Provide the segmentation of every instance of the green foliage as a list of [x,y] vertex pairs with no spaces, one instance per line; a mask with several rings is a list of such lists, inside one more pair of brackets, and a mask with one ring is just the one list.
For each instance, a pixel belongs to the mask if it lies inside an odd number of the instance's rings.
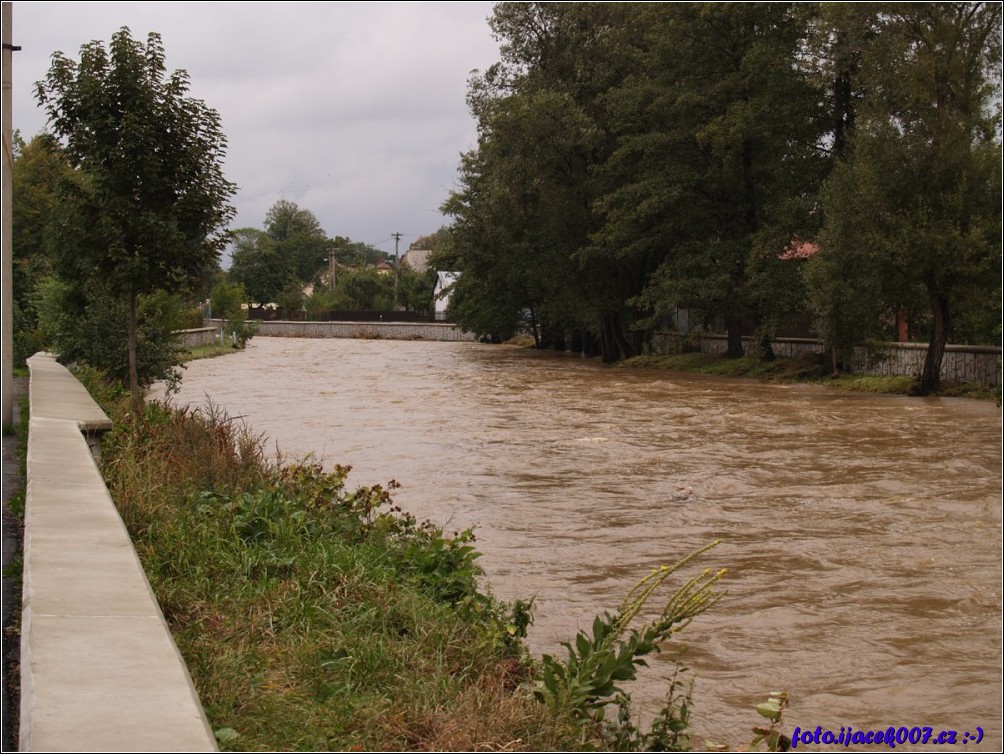
[[432,296],[436,281],[436,270],[431,268],[422,274],[406,266],[402,266],[397,270],[398,280],[398,306],[407,311],[421,313],[431,318],[433,307],[433,301]]
[[232,233],[231,264],[228,277],[232,283],[242,286],[249,304],[262,305],[275,302],[279,294],[292,279],[294,271],[290,260],[280,255],[277,242],[265,232],[252,228],[240,228]]
[[834,347],[846,349],[846,324],[870,321],[851,297],[830,297],[840,275],[845,285],[869,287],[872,313],[916,309],[930,313],[930,341],[920,388],[925,393],[937,388],[942,354],[952,331],[952,309],[962,305],[971,321],[986,320],[1000,305],[984,304],[999,290],[1001,205],[1000,84],[1002,7],[995,3],[943,3],[894,6],[868,20],[873,33],[860,44],[860,77],[869,95],[861,101],[849,143],[849,156],[829,180],[820,264],[813,271],[817,316],[826,338]]
[[640,730],[632,715],[630,695],[619,694],[614,700],[617,710],[617,717],[609,721],[603,720],[600,734],[604,749],[614,751],[690,751],[690,710],[692,702],[693,678],[686,684],[679,676],[689,670],[678,663],[662,706],[652,721],[648,732]]
[[[362,311],[392,311],[394,296],[394,274],[380,272],[371,268],[342,270],[338,275],[334,290],[316,290],[307,303],[308,316],[320,316],[329,310]],[[407,280],[416,273],[402,270],[402,277]]]
[[[671,327],[678,309],[689,309],[689,321],[729,333],[729,358],[742,357],[742,336],[754,334],[754,356],[769,361],[771,336],[812,320],[838,368],[862,338],[891,334],[895,320],[909,319],[914,332],[932,336],[930,358],[936,360],[948,334],[960,341],[998,342],[1000,335],[1000,105],[1000,4],[985,3],[891,5],[498,3],[489,22],[500,44],[500,61],[470,79],[467,99],[478,126],[478,148],[460,158],[460,186],[442,206],[452,220],[448,242],[437,253],[437,267],[462,273],[451,302],[452,318],[482,336],[504,340],[523,330],[541,347],[573,338],[597,344],[606,361],[642,354],[653,331]],[[789,256],[793,246],[822,252]]]
[[250,339],[257,333],[258,327],[257,322],[248,322],[245,310],[242,305],[246,298],[246,294],[242,284],[222,281],[215,285],[211,293],[211,309],[215,316],[226,320],[224,335],[230,337],[236,347],[243,348]]
[[331,244],[315,215],[309,210],[301,208],[291,201],[280,199],[268,210],[265,220],[265,233],[275,241],[277,254],[288,263],[296,279],[303,283],[313,280],[319,270],[325,263]]
[[816,145],[823,136],[811,104],[817,96],[808,77],[793,63],[807,19],[801,8],[786,4],[678,4],[662,13],[653,13],[646,43],[654,51],[637,74],[611,93],[611,116],[631,125],[605,167],[609,189],[600,201],[605,213],[604,227],[595,237],[603,253],[629,253],[646,262],[651,278],[636,306],[662,317],[679,307],[709,311],[719,316],[730,335],[730,358],[742,356],[739,338],[746,320],[770,333],[798,307],[790,295],[790,277],[776,259],[786,244],[807,225],[813,200],[826,163]]
[[103,468],[111,491],[127,525],[223,748],[300,750],[397,749],[469,750],[493,740],[500,746],[520,738],[533,748],[566,749],[565,727],[517,688],[528,677],[529,663],[521,642],[530,619],[527,603],[503,604],[479,587],[473,537],[467,532],[452,536],[401,511],[390,495],[396,484],[348,489],[346,466],[326,470],[310,462],[280,466],[265,459],[264,440],[212,407],[183,412],[153,403],[139,416],[112,415],[116,429],[105,439]]
[[301,285],[296,281],[290,281],[277,295],[274,300],[280,312],[280,317],[288,319],[300,318],[305,307],[306,299]]
[[100,40],[83,45],[77,62],[56,51],[46,78],[35,85],[36,97],[47,113],[55,135],[65,141],[65,156],[75,172],[64,176],[59,189],[59,207],[48,227],[58,275],[75,287],[78,299],[93,296],[97,289],[125,305],[127,367],[134,403],[139,404],[138,347],[138,299],[158,291],[183,292],[196,285],[226,243],[225,227],[235,212],[228,202],[236,188],[221,173],[226,144],[218,114],[201,101],[187,96],[190,81],[183,70],[167,76],[164,50],[159,35],[151,32],[144,46],[125,27],[113,35],[107,48]]
[[27,145],[16,132],[14,138],[14,159],[12,167],[12,218],[13,282],[12,318],[14,362],[20,365],[33,354],[50,346],[39,323],[37,290],[53,273],[53,260],[46,243],[47,228],[58,199],[59,187],[71,170],[61,146],[51,134],[43,133],[33,137]]
[[[124,301],[111,295],[95,280],[88,280],[82,284],[70,284],[53,277],[41,282],[36,289],[35,299],[42,341],[55,350],[64,363],[84,363],[102,371],[110,378],[126,384],[130,383],[128,345],[128,306]],[[180,360],[181,350],[175,332],[182,328],[187,308],[183,299],[159,291],[139,298],[137,317],[136,374],[139,386],[147,386],[155,381],[172,376]]]
[[[642,734],[630,726],[630,697],[619,684],[636,679],[638,666],[647,666],[646,655],[660,651],[661,645],[721,598],[711,588],[726,572],[708,569],[676,589],[655,619],[640,628],[631,628],[632,623],[659,588],[670,576],[715,545],[717,541],[695,551],[672,566],[662,566],[641,580],[627,595],[616,613],[594,618],[591,635],[580,631],[573,643],[564,643],[568,659],[560,660],[545,654],[534,687],[534,695],[549,707],[570,715],[582,724],[602,725],[605,720],[604,708],[612,703],[619,707],[621,724],[607,729],[604,735],[622,745],[670,733],[683,734],[680,722],[686,719],[686,707],[681,705],[674,709],[664,709],[660,717],[661,732]],[[671,703],[679,687],[672,685],[668,694]]]
[[221,281],[214,286],[211,292],[210,301],[213,315],[220,318],[229,319],[239,316],[243,309],[242,305],[247,299],[243,286],[239,283],[229,283],[225,281]]
[[374,266],[382,262],[392,264],[394,260],[392,255],[364,242],[355,242],[345,236],[335,236],[331,242],[332,248],[339,265],[351,268]]

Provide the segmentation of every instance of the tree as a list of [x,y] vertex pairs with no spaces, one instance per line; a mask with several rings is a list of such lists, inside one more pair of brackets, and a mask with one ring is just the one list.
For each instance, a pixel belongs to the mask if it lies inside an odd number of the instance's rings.
[[533,334],[538,346],[563,344],[567,333],[598,335],[605,360],[633,354],[636,345],[625,334],[625,290],[630,290],[631,278],[606,257],[582,254],[595,227],[593,170],[603,162],[611,147],[611,137],[603,120],[602,96],[623,76],[630,62],[633,6],[606,4],[498,3],[490,20],[502,53],[501,61],[470,81],[468,102],[478,122],[479,148],[462,159],[460,188],[443,207],[454,219],[450,269],[461,272],[450,306],[456,321],[481,334],[504,338],[523,325]]
[[659,318],[679,307],[700,311],[707,317],[720,317],[728,334],[728,357],[742,357],[742,331],[752,323],[767,344],[777,324],[792,312],[783,268],[775,263],[783,248],[806,223],[823,175],[822,125],[815,106],[819,96],[795,63],[807,22],[805,9],[789,4],[680,4],[652,7],[640,70],[608,97],[612,117],[621,121],[622,136],[604,171],[608,189],[600,202],[606,222],[593,241],[607,253],[640,260],[643,269],[663,258],[637,303]]
[[71,172],[62,149],[55,137],[46,133],[37,134],[26,144],[15,131],[13,142],[14,158],[12,169],[12,197],[13,305],[14,357],[17,364],[48,345],[39,326],[36,291],[53,273],[53,262],[46,243],[48,223],[58,202],[59,186]]
[[[923,3],[888,6],[874,16],[875,32],[863,50],[860,75],[868,95],[858,108],[846,163],[830,177],[820,257],[851,258],[864,239],[879,268],[890,271],[886,284],[899,280],[885,302],[894,306],[916,286],[926,292],[930,317],[929,347],[918,389],[924,395],[939,388],[941,362],[952,326],[951,310],[980,290],[989,298],[998,289],[1001,258],[1001,148],[1000,137],[1001,5],[997,3]],[[847,269],[847,265],[832,263],[834,269]]]
[[291,201],[280,199],[269,209],[265,219],[265,232],[275,241],[278,254],[283,258],[288,260],[297,279],[304,283],[312,281],[320,268],[324,266],[331,244],[315,215],[309,210],[301,208]]
[[409,245],[409,249],[436,251],[442,247],[446,247],[450,241],[450,231],[448,226],[441,226],[438,230],[431,234],[420,236]]
[[175,292],[187,289],[220,253],[226,242],[225,227],[235,212],[228,202],[236,189],[221,172],[226,145],[218,114],[199,100],[188,97],[189,78],[183,69],[167,75],[161,36],[151,32],[145,44],[133,39],[127,27],[114,34],[108,47],[98,40],[82,46],[78,63],[56,51],[46,79],[36,84],[36,97],[47,113],[55,135],[64,140],[67,159],[78,172],[62,185],[62,219],[57,228],[60,271],[74,281],[97,277],[110,294],[125,302],[128,310],[128,340],[129,384],[135,406],[141,401],[136,357],[138,297],[160,289]]
[[344,266],[355,267],[375,266],[381,263],[393,264],[394,260],[393,255],[364,242],[352,241],[349,237],[335,236],[330,243],[339,264]]
[[759,324],[764,341],[797,306],[798,273],[776,259],[794,234],[819,224],[809,215],[826,166],[819,90],[798,63],[812,8],[789,4],[667,4],[499,3],[490,21],[501,49],[501,61],[471,80],[468,99],[479,129],[478,149],[461,161],[461,187],[443,207],[453,218],[453,269],[463,272],[450,305],[459,322],[474,330],[508,333],[523,322],[541,343],[559,343],[569,330],[594,336],[606,361],[640,354],[653,327],[662,326],[665,312],[688,306],[725,321],[731,357],[742,355],[741,331],[750,321]]
[[249,304],[261,306],[275,301],[280,293],[294,278],[292,260],[280,254],[276,240],[266,232],[253,228],[240,228],[232,232],[231,265],[228,275],[230,281],[243,286]]

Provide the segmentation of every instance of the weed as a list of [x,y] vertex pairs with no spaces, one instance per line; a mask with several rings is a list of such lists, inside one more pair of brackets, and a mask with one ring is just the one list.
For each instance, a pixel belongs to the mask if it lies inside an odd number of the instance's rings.
[[[533,688],[536,697],[553,710],[570,716],[582,725],[586,737],[598,730],[605,745],[634,749],[658,738],[664,739],[671,733],[679,737],[678,743],[685,743],[684,729],[680,726],[687,720],[687,706],[678,705],[678,686],[671,684],[667,705],[658,718],[659,728],[642,734],[631,721],[630,696],[620,684],[636,679],[637,667],[646,665],[645,656],[660,650],[661,645],[722,597],[711,589],[726,571],[708,569],[677,588],[667,601],[658,617],[639,629],[630,629],[631,624],[659,587],[674,573],[718,543],[717,541],[695,551],[672,566],[663,566],[639,581],[628,594],[617,612],[594,618],[591,635],[580,631],[573,644],[564,643],[568,659],[558,660],[548,654],[543,656],[540,671]],[[617,723],[612,724],[606,720],[605,709],[611,703],[618,709]]]
[[11,494],[7,502],[7,508],[14,517],[23,524],[25,513],[25,495],[23,491]]

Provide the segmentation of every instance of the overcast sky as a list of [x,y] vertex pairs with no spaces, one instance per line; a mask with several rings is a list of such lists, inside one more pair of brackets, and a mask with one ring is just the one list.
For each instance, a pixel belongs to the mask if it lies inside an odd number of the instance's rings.
[[81,45],[96,38],[107,43],[114,31],[128,25],[134,38],[145,41],[150,30],[162,35],[169,72],[182,67],[191,75],[191,93],[219,112],[230,144],[224,172],[239,188],[233,202],[238,212],[232,227],[261,227],[268,208],[281,197],[313,211],[329,236],[343,235],[393,253],[392,232],[402,232],[401,253],[417,236],[432,233],[448,221],[437,210],[455,184],[460,153],[476,146],[475,124],[465,105],[466,82],[472,69],[483,70],[499,58],[486,20],[493,4],[488,2],[404,3],[27,2],[13,2],[13,44],[22,46],[13,59],[13,125],[26,140],[46,127],[46,116],[35,103],[32,85],[45,76],[54,50],[78,60]]

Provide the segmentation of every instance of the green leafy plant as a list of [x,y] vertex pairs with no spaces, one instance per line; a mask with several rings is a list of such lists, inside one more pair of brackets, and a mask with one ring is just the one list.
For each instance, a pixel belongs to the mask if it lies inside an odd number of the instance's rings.
[[763,743],[767,751],[776,752],[788,751],[791,747],[791,739],[779,731],[782,721],[783,711],[788,705],[788,696],[786,691],[771,691],[768,700],[755,706],[756,711],[771,723],[767,726],[756,726],[752,729],[755,735],[750,747],[756,747]]
[[[656,619],[639,629],[629,627],[656,591],[671,575],[717,544],[718,540],[690,554],[672,566],[663,566],[654,570],[631,589],[617,612],[595,617],[591,634],[579,632],[574,643],[563,643],[568,655],[564,661],[545,654],[532,691],[536,698],[558,713],[569,715],[582,726],[597,725],[607,745],[631,749],[655,736],[668,737],[670,733],[681,742],[689,708],[679,696],[679,686],[671,684],[668,702],[676,708],[665,707],[657,720],[660,732],[641,733],[630,721],[630,696],[620,684],[636,679],[638,666],[647,666],[646,658],[723,596],[711,589],[726,571],[707,569],[675,590]],[[604,707],[613,703],[619,710],[618,723],[605,722]]]

